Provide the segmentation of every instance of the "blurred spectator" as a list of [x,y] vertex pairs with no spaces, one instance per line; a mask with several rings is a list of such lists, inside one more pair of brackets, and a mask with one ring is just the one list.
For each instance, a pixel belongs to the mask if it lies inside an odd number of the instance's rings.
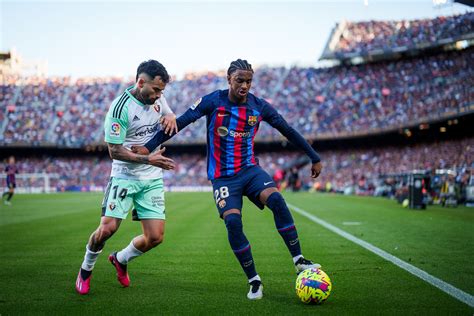
[[288,179],[288,188],[294,192],[296,192],[300,190],[301,186],[301,182],[299,178],[299,175],[298,168],[294,167],[292,167],[289,174]]

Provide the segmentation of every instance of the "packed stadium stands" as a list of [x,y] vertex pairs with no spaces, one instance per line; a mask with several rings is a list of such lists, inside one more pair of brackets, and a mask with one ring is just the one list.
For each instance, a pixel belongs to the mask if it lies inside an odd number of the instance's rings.
[[[324,151],[320,153],[324,162],[324,171],[319,178],[315,180],[310,177],[310,171],[308,165],[299,171],[302,188],[326,190],[336,192],[343,192],[348,189],[357,194],[373,194],[380,181],[380,175],[409,172],[416,169],[434,171],[438,169],[448,169],[456,172],[456,181],[465,181],[464,175],[469,173],[474,163],[474,137],[454,140],[405,146],[393,146],[370,149],[345,149]],[[105,175],[110,173],[111,164],[109,157],[47,157],[18,159],[18,166],[22,173],[43,173],[58,174],[57,178],[52,179],[50,185],[57,190],[89,190],[93,188],[103,189],[107,183],[108,179]],[[165,185],[170,187],[179,186],[209,186],[206,170],[206,157],[198,154],[184,154],[180,155],[170,154],[177,164],[176,171],[165,171]],[[302,156],[302,153],[291,151],[279,151],[256,154],[260,165],[273,176],[278,170],[288,170],[292,163]],[[40,177],[32,181],[42,181]],[[41,183],[34,184],[41,187]],[[23,186],[20,180],[19,187]]]
[[399,50],[397,51],[415,49],[420,47],[435,46],[444,43],[466,38],[471,38],[474,33],[474,12],[466,12],[468,13],[448,17],[442,16],[432,19],[385,21],[343,22],[336,26],[336,31],[332,33],[335,38],[329,40],[333,43],[325,53],[323,53],[323,59],[330,56],[337,57],[363,55],[376,51]]
[[[328,68],[294,67],[260,67],[255,71],[252,93],[269,101],[291,125],[311,141],[336,140],[348,137],[365,137],[368,141],[384,132],[400,130],[445,119],[461,117],[474,111],[474,48],[450,49],[413,56],[356,65],[341,65]],[[46,147],[50,146],[67,149],[103,145],[103,121],[111,101],[127,87],[133,84],[133,80],[121,78],[47,78],[3,76],[0,85],[0,146]],[[308,170],[299,170],[301,188],[362,194],[375,194],[383,175],[405,173],[415,169],[429,170],[448,169],[455,173],[458,184],[464,182],[474,166],[474,139],[471,131],[459,139],[370,147],[357,149],[353,147],[320,151],[324,161],[324,171],[316,181],[310,178]],[[462,15],[412,21],[380,21],[345,23],[334,51],[363,55],[366,51],[412,45],[448,38],[454,40],[460,36],[474,32],[474,12]],[[105,175],[110,172],[110,158],[101,156],[62,156],[60,151],[56,155],[37,158],[19,158],[20,172],[31,174],[45,173],[54,174],[49,185],[56,190],[86,190],[103,188],[107,182]],[[165,90],[167,100],[178,115],[182,113],[200,97],[215,90],[227,88],[225,71],[200,74],[187,74],[183,79],[172,81]],[[170,187],[194,185],[208,186],[205,157],[200,155],[171,153],[178,163],[176,171],[165,173],[165,183]],[[260,164],[271,173],[286,172],[302,158],[302,153],[278,149],[259,153]],[[170,142],[176,144],[203,144],[205,140],[205,120],[203,119],[184,130]],[[282,136],[275,130],[263,124],[256,140],[263,144],[282,140]],[[32,177],[25,181],[41,186],[44,179]]]
[[[253,92],[258,96],[265,97],[276,107],[289,123],[310,139],[330,138],[353,134],[378,133],[383,130],[405,127],[424,120],[428,121],[470,109],[474,103],[474,68],[468,66],[474,64],[474,48],[456,52],[450,52],[428,57],[347,67],[343,66],[322,69],[308,68],[264,68],[256,72]],[[14,97],[1,100],[6,109],[3,131],[0,135],[0,145],[42,145],[51,144],[67,147],[79,147],[102,142],[102,124],[110,102],[128,83],[115,78],[102,78],[82,79],[72,82],[67,78],[54,79],[29,79],[16,86],[7,85],[1,88]],[[171,82],[164,93],[177,114],[182,113],[200,97],[217,89],[226,87],[225,76],[210,73],[194,78]],[[175,138],[178,143],[205,143],[205,121],[201,120]],[[263,141],[282,139],[276,130],[263,127],[256,140]]]

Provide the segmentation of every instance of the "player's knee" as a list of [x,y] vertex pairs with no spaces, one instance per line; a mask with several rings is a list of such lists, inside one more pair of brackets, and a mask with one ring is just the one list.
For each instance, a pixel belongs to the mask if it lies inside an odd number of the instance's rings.
[[230,214],[228,214],[224,219],[226,227],[229,233],[230,232],[241,232],[243,228],[241,216],[240,214],[232,213]]
[[266,204],[272,211],[280,209],[281,209],[283,205],[286,209],[286,203],[283,197],[280,192],[274,192],[267,198],[266,203]]
[[268,198],[275,193],[279,193],[278,189],[274,187],[269,187],[271,188],[267,188],[262,191],[259,196],[260,202],[264,204],[267,204]]
[[293,223],[293,219],[291,214],[282,195],[278,192],[274,192],[276,193],[271,194],[267,200],[267,205],[273,213],[277,227],[288,225]]
[[97,230],[96,239],[99,241],[104,241],[111,237],[116,231],[117,229],[118,228],[114,225],[100,225],[98,229]]
[[155,234],[147,236],[146,237],[147,244],[148,244],[150,248],[153,248],[157,246],[163,242],[164,238],[164,234],[160,233],[161,234]]

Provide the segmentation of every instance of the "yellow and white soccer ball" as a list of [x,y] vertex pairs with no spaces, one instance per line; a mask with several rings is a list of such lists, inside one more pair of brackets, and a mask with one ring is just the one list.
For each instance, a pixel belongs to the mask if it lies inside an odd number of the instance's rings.
[[319,269],[310,268],[303,271],[298,275],[296,282],[296,293],[299,298],[303,303],[308,304],[320,304],[324,302],[329,296],[331,292],[332,286],[331,280],[325,272]]

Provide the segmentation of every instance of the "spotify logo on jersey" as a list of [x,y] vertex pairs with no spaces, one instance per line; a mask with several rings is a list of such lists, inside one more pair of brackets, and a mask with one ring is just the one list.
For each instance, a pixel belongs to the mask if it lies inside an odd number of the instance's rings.
[[218,127],[217,131],[219,135],[219,136],[224,137],[228,135],[228,130],[225,126],[221,126],[219,127]]
[[235,138],[244,138],[251,137],[251,132],[249,131],[244,131],[238,132],[240,131],[231,130],[229,131],[227,127],[223,126],[221,126],[217,128],[217,132],[220,137],[225,137],[229,135],[230,137]]

